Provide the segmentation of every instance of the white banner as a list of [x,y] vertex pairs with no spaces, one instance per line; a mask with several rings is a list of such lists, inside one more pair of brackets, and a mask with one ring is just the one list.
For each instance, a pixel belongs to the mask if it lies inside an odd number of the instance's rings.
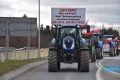
[[51,8],[51,24],[54,25],[67,24],[71,24],[84,25],[85,23],[85,8]]
[[110,45],[108,44],[104,44],[103,47],[103,51],[105,52],[109,52],[110,48]]

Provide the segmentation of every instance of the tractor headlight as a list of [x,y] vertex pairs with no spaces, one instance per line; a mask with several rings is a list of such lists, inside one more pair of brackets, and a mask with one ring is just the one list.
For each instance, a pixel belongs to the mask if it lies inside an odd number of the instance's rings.
[[73,42],[71,48],[72,49],[76,48],[75,47],[74,43],[74,39],[73,38]]
[[67,49],[65,44],[63,44],[63,48],[66,49]]
[[74,44],[72,44],[71,49],[74,49],[75,45],[74,47]]

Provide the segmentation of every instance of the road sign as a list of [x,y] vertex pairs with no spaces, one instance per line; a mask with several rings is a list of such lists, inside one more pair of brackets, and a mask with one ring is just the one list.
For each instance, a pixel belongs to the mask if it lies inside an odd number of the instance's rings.
[[54,25],[67,24],[74,24],[83,25],[85,22],[85,8],[51,8],[51,24]]
[[8,34],[11,36],[29,36],[27,35],[33,36],[37,36],[37,18],[28,18],[14,17],[0,17],[0,36],[6,36],[7,32],[7,25],[8,27]]

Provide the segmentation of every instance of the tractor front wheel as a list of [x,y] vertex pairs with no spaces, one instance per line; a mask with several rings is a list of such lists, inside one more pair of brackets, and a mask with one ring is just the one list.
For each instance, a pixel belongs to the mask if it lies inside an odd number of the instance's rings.
[[90,55],[89,57],[89,51],[81,51],[80,56],[80,65],[79,63],[80,67],[80,71],[83,72],[89,72],[89,61],[90,57],[89,59]]
[[53,50],[49,50],[48,57],[48,71],[51,72],[56,72],[57,70],[57,64],[58,66],[57,61],[57,51]]

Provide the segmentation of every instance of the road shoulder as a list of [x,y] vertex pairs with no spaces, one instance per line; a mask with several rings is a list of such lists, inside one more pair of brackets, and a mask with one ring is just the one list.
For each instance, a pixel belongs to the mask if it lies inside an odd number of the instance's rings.
[[42,60],[44,61],[40,61],[28,64],[16,70],[10,72],[1,76],[0,75],[0,80],[11,80],[25,73],[26,72],[39,66],[47,63],[49,61],[45,60]]

